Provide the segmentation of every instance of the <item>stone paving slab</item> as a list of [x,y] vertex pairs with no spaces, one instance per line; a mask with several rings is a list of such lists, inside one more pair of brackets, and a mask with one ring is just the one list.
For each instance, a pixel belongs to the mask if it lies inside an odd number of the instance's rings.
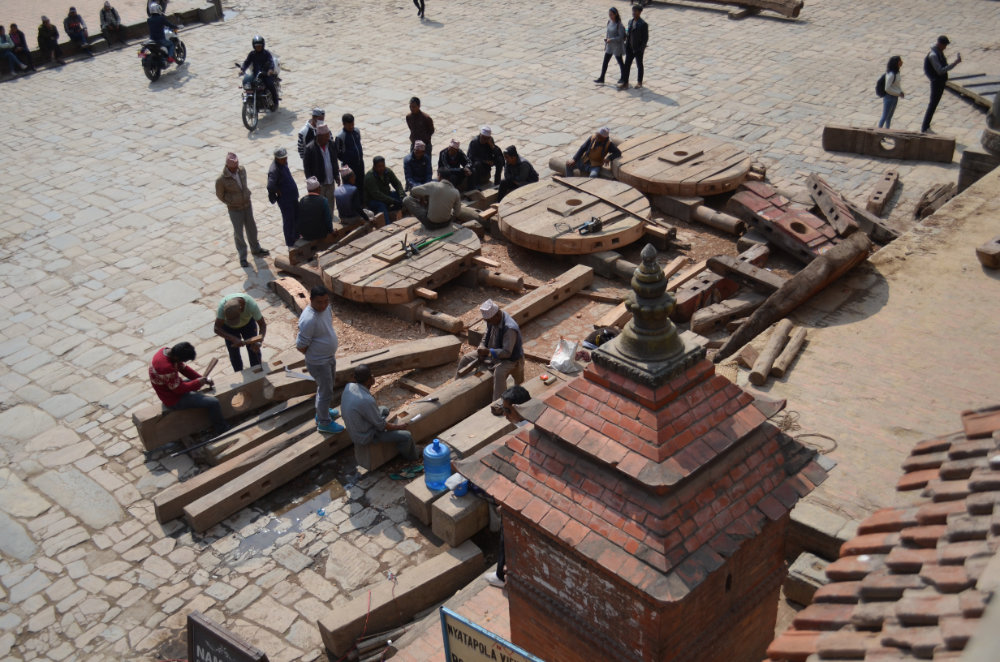
[[[382,153],[398,175],[407,146],[406,101],[416,93],[438,128],[433,143],[440,150],[453,135],[464,145],[487,123],[502,147],[512,143],[543,175],[550,155],[572,153],[583,137],[606,123],[619,139],[650,131],[701,132],[734,142],[766,164],[771,180],[792,189],[814,171],[859,201],[887,167],[899,170],[904,191],[888,222],[901,230],[923,189],[957,177],[957,165],[898,162],[822,152],[820,140],[823,123],[874,125],[882,107],[871,88],[890,54],[904,56],[904,90],[893,126],[915,129],[928,94],[919,65],[936,34],[946,32],[965,59],[958,72],[1000,70],[996,3],[959,0],[943,12],[939,3],[917,0],[900,5],[815,0],[796,21],[765,18],[729,21],[724,11],[673,5],[646,8],[651,34],[643,90],[595,87],[607,6],[592,2],[432,2],[422,23],[411,4],[349,0],[321,6],[292,0],[234,1],[228,21],[181,31],[190,60],[155,83],[146,80],[130,48],[5,83],[0,105],[6,195],[0,226],[0,432],[0,463],[50,506],[35,515],[9,516],[0,577],[18,582],[0,586],[0,655],[19,660],[154,658],[195,607],[241,634],[276,660],[320,658],[314,622],[320,606],[353,594],[327,575],[331,546],[345,543],[367,560],[368,573],[346,574],[355,590],[434,555],[388,485],[377,487],[378,508],[362,501],[375,483],[361,476],[345,496],[330,499],[323,517],[307,514],[273,538],[277,517],[262,508],[249,508],[199,537],[179,523],[157,524],[149,495],[196,471],[190,462],[169,463],[141,453],[128,414],[151,400],[144,366],[158,345],[191,338],[203,356],[225,356],[221,339],[212,335],[212,317],[220,294],[243,289],[256,298],[273,324],[265,351],[280,351],[293,343],[292,320],[265,288],[275,271],[265,259],[239,269],[226,213],[212,191],[226,152],[236,151],[247,169],[263,246],[277,251],[281,245],[280,217],[263,192],[273,147],[292,147],[312,105],[324,105],[334,128],[341,112],[355,113],[368,158]],[[283,108],[262,117],[259,131],[249,136],[240,123],[239,86],[231,64],[249,51],[249,35],[262,30],[283,64]],[[983,114],[949,94],[939,108],[934,129],[957,137],[960,148],[977,145]],[[910,420],[941,402],[898,376],[892,420]],[[91,516],[65,495],[64,475],[93,490],[108,507]],[[867,440],[870,431],[859,417],[837,434]],[[285,546],[313,561],[296,575],[304,559],[268,553]],[[833,407],[839,398],[818,388],[811,401]],[[899,320],[900,329],[919,336],[924,320]],[[872,442],[865,462],[890,464]],[[265,613],[272,602],[289,611],[271,623]],[[302,189],[300,162],[294,153],[289,161]],[[793,380],[823,380],[802,368]],[[129,564],[116,576],[107,569],[116,561]],[[847,485],[837,498],[861,499]],[[256,536],[270,542],[241,551]],[[965,333],[956,322],[947,333]]]

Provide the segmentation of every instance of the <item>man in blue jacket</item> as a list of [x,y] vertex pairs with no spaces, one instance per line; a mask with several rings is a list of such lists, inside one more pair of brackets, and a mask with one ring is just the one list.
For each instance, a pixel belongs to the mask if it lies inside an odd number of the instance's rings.
[[408,191],[414,187],[429,182],[433,177],[433,169],[430,156],[427,152],[425,142],[418,140],[414,142],[413,150],[404,159],[404,168],[405,190]]
[[[265,47],[265,40],[260,34],[253,36],[252,43],[253,50],[249,53],[240,69],[240,74],[244,76],[244,87],[249,83],[247,76],[252,80],[259,72],[264,72],[264,83],[271,96],[272,102],[271,111],[277,110],[279,99],[274,82],[276,66],[272,54]],[[252,67],[251,72],[247,75],[246,70]]]
[[150,40],[155,42],[167,50],[168,62],[174,62],[175,47],[173,42],[165,37],[165,28],[168,27],[177,32],[177,27],[170,23],[163,14],[162,8],[157,4],[153,4],[149,6],[150,17],[147,20]]

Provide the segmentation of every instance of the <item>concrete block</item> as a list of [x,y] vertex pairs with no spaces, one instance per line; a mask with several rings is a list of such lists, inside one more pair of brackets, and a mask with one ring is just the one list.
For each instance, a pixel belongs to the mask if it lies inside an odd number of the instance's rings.
[[462,543],[487,526],[489,522],[489,515],[488,506],[485,500],[472,494],[467,494],[460,497],[453,496],[436,500],[431,507],[431,527],[434,534],[446,541],[449,545],[456,546]]
[[371,471],[380,467],[394,458],[398,453],[398,449],[394,443],[373,443],[369,444],[363,445],[354,444],[354,450],[357,464],[366,470]]
[[431,524],[431,507],[436,500],[447,493],[447,490],[436,491],[428,488],[422,476],[407,484],[404,490],[408,511],[419,521],[428,526]]
[[367,623],[367,632],[381,632],[404,624],[419,612],[443,601],[469,582],[484,570],[485,562],[482,552],[474,543],[466,542],[399,574],[395,581],[385,580],[352,600],[335,605],[327,614],[318,619],[317,623],[325,646],[338,658],[346,654],[365,629]]
[[796,558],[802,551],[808,551],[830,561],[838,558],[841,545],[849,539],[849,534],[852,528],[848,519],[824,507],[804,501],[800,501],[792,510],[789,535],[786,545],[786,558]]
[[801,553],[790,568],[784,583],[785,597],[789,600],[804,605],[808,605],[812,603],[813,596],[816,590],[829,582],[825,572],[828,562],[808,552]]

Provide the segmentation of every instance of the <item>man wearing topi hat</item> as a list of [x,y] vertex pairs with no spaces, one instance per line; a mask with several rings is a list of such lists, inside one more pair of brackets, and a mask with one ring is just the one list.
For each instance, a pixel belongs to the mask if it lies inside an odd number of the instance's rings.
[[258,305],[251,296],[241,293],[234,293],[223,296],[218,306],[214,328],[214,333],[224,339],[234,372],[241,372],[244,367],[240,347],[246,346],[250,367],[261,365],[261,344],[266,333],[267,325]]
[[475,352],[463,356],[458,366],[459,376],[464,368],[477,361],[485,363],[493,372],[493,401],[499,400],[506,387],[507,376],[513,374],[515,383],[523,382],[524,356],[522,336],[518,325],[509,314],[501,310],[495,302],[489,299],[480,305],[480,313],[486,324],[486,330]]
[[611,142],[609,128],[606,126],[601,128],[592,136],[585,141],[577,151],[572,160],[566,162],[566,176],[574,176],[574,170],[579,170],[581,175],[595,178],[600,176],[601,170],[605,163],[609,164],[615,159],[621,157],[621,152],[618,147]]
[[339,166],[336,148],[329,126],[324,123],[317,126],[315,139],[307,145],[304,152],[303,167],[306,178],[315,177],[321,185],[321,193],[332,208],[335,204],[335,188],[340,182]]
[[235,243],[241,267],[250,267],[247,258],[247,240],[253,256],[268,256],[269,252],[261,247],[258,241],[257,229],[252,209],[251,198],[245,168],[240,165],[236,155],[230,151],[227,155],[223,172],[216,180],[216,194],[219,200],[226,204],[233,228]]
[[298,205],[297,220],[298,230],[303,239],[311,241],[325,238],[332,233],[332,212],[329,203],[321,194],[321,185],[314,176],[306,180],[307,195],[300,199]]
[[298,238],[297,219],[299,192],[293,176],[289,170],[287,151],[283,146],[274,150],[274,159],[269,169],[267,177],[267,188],[269,200],[273,204],[277,203],[281,214],[284,239],[287,247],[292,247]]
[[325,110],[317,107],[312,109],[310,118],[302,129],[298,132],[298,138],[297,147],[300,158],[304,160],[304,152],[307,145],[315,139],[317,125],[323,123],[325,119]]
[[490,171],[495,169],[494,184],[499,186],[504,159],[500,149],[493,140],[491,127],[483,125],[478,136],[472,139],[467,150],[472,172],[468,185],[474,187],[490,183]]

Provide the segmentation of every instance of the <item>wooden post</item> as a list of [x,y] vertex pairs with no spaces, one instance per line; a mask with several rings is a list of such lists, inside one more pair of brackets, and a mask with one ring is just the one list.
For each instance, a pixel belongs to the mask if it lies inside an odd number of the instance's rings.
[[805,342],[807,333],[805,328],[799,327],[795,331],[788,343],[784,349],[775,361],[769,373],[773,376],[781,378],[786,374],[791,364],[795,359]]
[[757,358],[749,377],[750,383],[759,386],[764,384],[770,372],[774,362],[786,344],[793,325],[789,319],[783,319],[776,325],[764,349]]

